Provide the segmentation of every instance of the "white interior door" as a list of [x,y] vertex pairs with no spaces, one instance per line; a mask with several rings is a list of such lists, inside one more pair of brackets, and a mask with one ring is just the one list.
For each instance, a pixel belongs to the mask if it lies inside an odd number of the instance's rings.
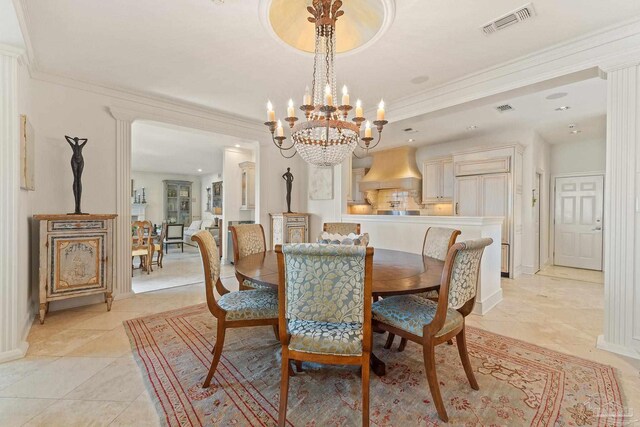
[[603,175],[594,176],[566,177],[556,179],[555,202],[555,224],[554,261],[556,265],[597,270],[602,270],[603,188]]

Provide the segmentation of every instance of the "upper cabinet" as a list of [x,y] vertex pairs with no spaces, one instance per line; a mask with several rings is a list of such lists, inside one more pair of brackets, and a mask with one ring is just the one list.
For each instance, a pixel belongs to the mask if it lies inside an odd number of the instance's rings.
[[355,204],[363,204],[367,203],[364,192],[360,192],[359,186],[360,182],[369,170],[365,168],[352,168],[351,187],[351,192],[349,202]]
[[192,182],[188,181],[170,180],[164,180],[164,197],[165,219],[168,223],[183,224],[188,227],[192,221]]
[[424,203],[450,203],[453,201],[454,189],[454,177],[453,160],[450,156],[446,158],[435,159],[424,161],[423,164],[422,199]]
[[240,209],[245,210],[250,210],[255,208],[255,163],[251,162],[243,162],[238,165],[241,169],[241,205]]

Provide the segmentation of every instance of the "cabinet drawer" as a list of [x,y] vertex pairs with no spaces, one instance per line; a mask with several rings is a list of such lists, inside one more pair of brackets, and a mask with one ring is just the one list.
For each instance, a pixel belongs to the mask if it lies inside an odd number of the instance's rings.
[[289,216],[286,219],[287,223],[290,224],[305,224],[306,222],[306,216],[295,217]]
[[483,174],[504,173],[508,173],[510,170],[510,157],[503,157],[494,159],[462,161],[456,162],[454,168],[456,176],[481,175]]
[[47,297],[53,297],[73,293],[82,293],[88,291],[94,291],[106,288],[107,281],[105,267],[105,258],[107,239],[106,233],[89,233],[76,236],[64,236],[50,235],[48,241],[48,254],[50,258],[48,263],[49,285],[47,292]]
[[107,226],[107,221],[103,220],[88,220],[84,221],[82,220],[78,221],[60,220],[54,220],[52,221],[48,221],[48,231],[53,232],[59,231],[80,230],[106,230]]

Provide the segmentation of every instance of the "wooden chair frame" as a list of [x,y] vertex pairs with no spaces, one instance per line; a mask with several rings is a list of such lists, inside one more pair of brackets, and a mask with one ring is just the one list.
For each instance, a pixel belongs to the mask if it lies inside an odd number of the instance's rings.
[[[206,249],[204,240],[196,233],[190,239],[197,243],[202,257],[205,279],[205,286],[207,306],[212,315],[217,319],[217,326],[216,341],[212,350],[213,356],[212,362],[207,376],[203,384],[203,388],[208,388],[215,372],[220,359],[224,343],[226,329],[231,328],[238,328],[254,326],[272,326],[276,335],[276,339],[278,339],[277,327],[279,318],[265,319],[237,320],[226,320],[226,315],[227,311],[220,307],[215,296],[214,288],[221,296],[230,292],[222,283],[219,277],[214,285],[211,275],[211,271],[209,254]],[[216,262],[220,262],[219,258]]]
[[[240,259],[239,254],[238,240],[237,235],[236,226],[230,226],[229,229],[231,233],[233,245],[233,253],[234,265],[237,265],[238,260]],[[244,285],[244,280],[248,278],[240,274],[236,270],[235,274],[239,284],[239,290],[249,290],[254,289]],[[249,224],[259,226],[262,235],[263,247],[267,250],[265,234],[264,230],[261,224]]]
[[140,268],[147,272],[148,275],[152,270],[153,272],[152,265],[153,261],[152,261],[154,250],[154,246],[152,234],[153,226],[150,221],[133,221],[132,226],[135,230],[135,235],[132,240],[132,277],[134,268],[133,263],[133,257],[134,259],[133,251],[140,250],[146,250],[146,254],[140,256],[141,260]]
[[[181,251],[184,252],[184,241],[183,237],[184,233],[184,224],[166,224],[167,228],[167,236],[168,236],[168,227],[181,227],[182,229],[180,235],[180,240],[176,240],[178,239],[177,237],[173,237],[169,238],[170,237],[165,237],[165,241],[161,243],[163,243],[165,247],[164,249],[164,253],[168,253],[168,246],[171,245],[177,245],[179,244],[181,248]],[[171,240],[166,240],[168,239],[173,239]]]
[[332,224],[352,224],[356,226],[356,230],[355,234],[358,235],[360,235],[361,231],[361,224],[359,223],[339,223],[332,222],[328,223],[323,223],[323,232],[328,232],[327,228]]
[[[462,324],[442,336],[436,336],[444,325],[447,316],[449,288],[454,262],[458,252],[466,248],[465,242],[460,242],[453,245],[448,251],[442,275],[436,312],[432,322],[423,326],[423,337],[418,336],[403,330],[373,319],[373,327],[383,330],[422,345],[426,375],[430,391],[440,419],[448,423],[448,416],[442,398],[436,372],[435,357],[435,346],[447,342],[455,337],[460,358],[469,383],[474,390],[480,390],[473,372],[468,353],[465,330],[465,318],[472,312],[475,302],[475,296],[466,302],[458,311],[463,317]],[[479,274],[480,264],[479,262],[476,274]]]
[[157,254],[155,261],[152,261],[152,265],[154,264],[158,266],[159,268],[163,268],[164,246],[163,242],[166,237],[166,228],[167,224],[162,224],[161,231],[157,241],[158,243],[154,242],[154,250]]
[[282,370],[279,413],[279,426],[284,427],[286,423],[290,368],[290,361],[300,362],[305,361],[323,364],[356,365],[361,366],[362,386],[362,426],[369,426],[369,399],[370,361],[372,342],[372,314],[371,310],[372,298],[372,277],[374,248],[366,247],[364,286],[364,313],[362,354],[358,356],[347,356],[309,353],[292,350],[288,347],[291,337],[288,332],[286,315],[285,298],[286,300],[284,255],[282,251],[282,245],[276,245],[275,250],[277,254],[279,275],[278,299],[279,309],[279,336],[282,347]]

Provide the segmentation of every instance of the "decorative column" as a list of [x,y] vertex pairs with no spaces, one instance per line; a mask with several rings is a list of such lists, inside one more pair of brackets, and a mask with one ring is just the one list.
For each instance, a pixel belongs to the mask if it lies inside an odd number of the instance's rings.
[[640,60],[632,64],[603,68],[607,71],[608,89],[606,160],[604,230],[605,313],[604,335],[598,337],[598,347],[617,353],[640,359],[640,146]]
[[116,220],[115,241],[115,251],[114,290],[116,299],[126,298],[134,295],[132,291],[131,270],[131,130],[132,118],[111,108],[111,113],[116,120],[116,163],[117,167],[116,184],[116,212],[118,216]]
[[9,47],[0,46],[0,210],[0,362],[22,357],[26,351],[28,344],[22,341],[22,332],[18,317],[19,293],[17,252],[18,242],[18,200],[20,181],[19,169],[20,165],[19,123],[17,83],[18,59],[20,52]]

